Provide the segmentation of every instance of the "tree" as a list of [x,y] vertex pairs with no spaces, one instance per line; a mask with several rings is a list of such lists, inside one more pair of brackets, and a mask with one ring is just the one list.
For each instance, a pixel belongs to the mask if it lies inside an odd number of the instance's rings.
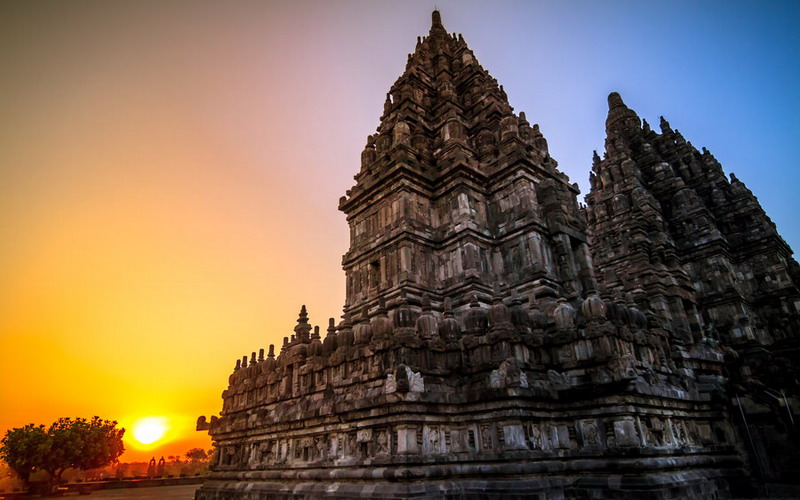
[[119,457],[125,450],[122,439],[125,429],[116,429],[117,421],[103,420],[96,416],[89,421],[82,420],[84,427],[84,431],[80,457],[76,464],[79,469],[85,470],[104,467],[117,462]]
[[85,470],[102,467],[116,462],[118,458],[124,451],[122,440],[124,429],[117,429],[115,421],[103,420],[96,416],[89,420],[78,418],[62,418],[55,422],[45,431],[44,426],[29,425],[8,431],[2,442],[0,456],[19,474],[25,483],[34,469],[46,470],[50,476],[51,488],[60,483],[63,472],[69,468]]
[[41,467],[49,473],[56,485],[60,482],[62,473],[68,468],[74,468],[83,470],[102,467],[116,462],[118,458],[124,451],[122,440],[124,429],[116,429],[117,422],[113,421],[103,420],[96,416],[89,420],[78,418],[62,418],[52,424],[47,432],[50,442],[50,447]]
[[21,428],[15,428],[8,431],[0,443],[0,456],[22,481],[26,486],[32,472],[37,468],[41,468],[49,448],[49,439],[43,425],[29,424]]
[[193,448],[188,450],[185,455],[187,459],[193,462],[203,461],[207,461],[209,457],[206,451],[200,448]]

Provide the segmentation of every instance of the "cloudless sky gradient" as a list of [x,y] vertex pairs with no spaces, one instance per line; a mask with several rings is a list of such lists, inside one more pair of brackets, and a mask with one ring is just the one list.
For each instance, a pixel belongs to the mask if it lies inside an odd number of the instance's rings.
[[[174,426],[167,440],[144,450],[129,441],[124,461],[182,453],[194,446],[209,447],[208,436],[193,431],[196,416],[216,414],[235,359],[290,335],[302,303],[308,306],[312,324],[326,325],[327,317],[339,317],[345,294],[341,258],[348,245],[348,228],[336,205],[359,169],[361,149],[378,124],[386,92],[402,71],[419,35],[428,34],[433,1],[133,1],[39,1],[0,2],[0,432],[29,422],[48,423],[61,416],[103,416],[129,427],[138,417],[166,416]],[[627,104],[656,127],[661,113],[698,148],[705,146],[754,192],[790,246],[800,249],[797,194],[800,103],[800,3],[793,1],[472,1],[436,0],[447,30],[462,33],[482,65],[504,86],[512,105],[540,126],[561,169],[586,192],[593,148],[602,152],[607,93],[619,90]]]

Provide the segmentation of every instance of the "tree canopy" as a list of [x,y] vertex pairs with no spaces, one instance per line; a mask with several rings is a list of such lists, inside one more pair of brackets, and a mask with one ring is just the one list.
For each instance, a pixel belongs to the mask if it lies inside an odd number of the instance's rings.
[[208,460],[209,456],[205,450],[200,448],[192,448],[186,452],[185,456],[192,462],[204,461]]
[[0,443],[0,458],[26,483],[34,469],[41,467],[50,448],[49,438],[43,425],[29,424],[21,428],[15,428],[8,431]]
[[46,428],[42,425],[29,424],[23,427],[9,430],[0,443],[0,456],[26,483],[33,470],[39,469],[47,471],[54,482],[58,483],[64,470],[71,468],[86,470],[105,466],[116,462],[125,449],[122,440],[124,429],[117,429],[115,421],[103,420],[96,416],[90,420],[79,418],[61,418]]

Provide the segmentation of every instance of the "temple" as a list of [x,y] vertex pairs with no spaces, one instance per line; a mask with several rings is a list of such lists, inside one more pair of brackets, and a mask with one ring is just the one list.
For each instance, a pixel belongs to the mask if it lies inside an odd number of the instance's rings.
[[755,493],[765,484],[797,481],[800,336],[800,268],[753,194],[732,175],[729,182],[711,153],[698,151],[663,119],[659,135],[612,93],[609,97],[606,153],[595,157],[587,206],[577,204],[578,189],[557,167],[540,128],[512,110],[502,86],[483,69],[460,35],[448,34],[435,10],[429,35],[419,38],[404,72],[388,92],[377,132],[368,137],[354,185],[338,203],[350,226],[350,247],[343,258],[347,294],[341,322],[330,319],[324,338],[302,307],[294,332],[276,355],[274,345],[238,360],[224,392],[221,416],[199,418],[197,428],[209,432],[217,449],[209,477],[196,494],[196,500],[351,498],[620,498],[718,498]]

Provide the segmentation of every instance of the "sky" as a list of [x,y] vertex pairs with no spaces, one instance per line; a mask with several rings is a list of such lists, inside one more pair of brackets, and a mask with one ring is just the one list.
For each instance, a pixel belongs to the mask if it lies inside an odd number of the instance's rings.
[[[63,416],[112,418],[128,429],[144,416],[166,419],[170,429],[164,438],[146,447],[128,436],[123,461],[180,454],[195,446],[210,447],[208,435],[193,431],[197,416],[217,414],[234,360],[291,335],[301,304],[307,304],[312,324],[327,325],[327,317],[339,317],[345,297],[341,257],[348,247],[348,227],[337,201],[352,184],[367,136],[376,129],[387,90],[402,71],[419,35],[427,34],[434,3],[427,1],[132,1],[39,1],[0,2],[0,432],[32,422],[47,424]],[[800,249],[796,188],[800,183],[797,148],[800,137],[800,2],[674,1],[435,1],[447,29],[462,34],[482,65],[504,86],[512,106],[540,126],[561,169],[587,193],[592,150],[602,150],[608,92],[619,91],[628,105],[655,126],[661,114],[698,148],[704,146],[754,192],[792,249]]]

